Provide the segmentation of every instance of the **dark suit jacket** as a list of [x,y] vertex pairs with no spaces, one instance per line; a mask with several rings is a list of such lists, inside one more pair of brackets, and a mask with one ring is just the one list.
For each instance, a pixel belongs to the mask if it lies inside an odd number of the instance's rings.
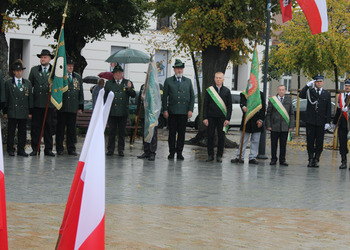
[[83,82],[81,76],[77,73],[73,72],[72,77],[72,81],[71,83],[68,79],[68,90],[65,92],[63,94],[62,108],[57,112],[60,112],[77,113],[78,109],[84,110],[84,101]]
[[[316,126],[323,126],[327,123],[331,123],[331,97],[330,92],[324,89],[322,91],[321,95],[317,95],[315,88],[310,88],[306,85],[301,91],[299,95],[300,98],[307,99],[306,123]],[[310,98],[312,102],[318,100],[318,104],[311,104],[310,100],[307,97],[307,93],[308,89],[310,92]]]
[[[264,121],[265,119],[266,103],[263,97],[263,94],[260,90],[260,95],[262,104],[262,108],[250,119],[249,120],[246,125],[246,129],[245,132],[250,133],[261,132],[263,131],[263,127],[259,128],[257,126],[257,121],[259,120]],[[241,109],[247,105],[247,100],[244,94],[242,92],[240,95],[240,105]],[[243,130],[244,120],[245,113],[242,109],[243,114],[242,119],[240,130]]]
[[294,127],[295,125],[294,113],[292,103],[290,96],[285,95],[283,99],[283,103],[282,104],[287,111],[289,115],[290,121],[289,126],[287,123],[280,113],[277,110],[269,100],[268,105],[266,116],[265,123],[266,121],[266,128],[267,128],[271,127],[273,132],[287,132],[289,129]]
[[[227,113],[226,118],[223,113],[216,103],[214,101],[207,91],[206,91],[204,99],[203,112],[203,119],[208,119],[208,117],[225,117],[225,121],[226,120],[230,121],[232,112],[232,99],[230,90],[226,87],[222,85],[219,95],[226,105]],[[214,83],[214,86],[213,86],[216,91],[218,91],[218,89]]]
[[[41,65],[39,65],[32,67],[30,72],[29,79],[33,87],[34,103],[34,107],[37,108],[46,108],[47,101],[49,93],[49,84],[48,80],[50,73],[52,69],[52,65],[50,63],[48,71],[46,76],[43,74]],[[54,108],[53,103],[52,105],[51,101],[49,106],[50,108]]]

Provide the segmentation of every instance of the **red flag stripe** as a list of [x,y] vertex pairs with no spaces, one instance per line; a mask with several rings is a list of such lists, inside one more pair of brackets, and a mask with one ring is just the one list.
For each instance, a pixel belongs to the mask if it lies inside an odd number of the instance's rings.
[[[6,203],[5,184],[4,173],[0,170],[0,250],[7,250],[8,248],[8,244],[7,225],[6,207]],[[2,143],[1,140],[0,138],[0,143]],[[2,154],[2,150],[0,153],[1,154]],[[0,135],[1,137],[1,132]]]
[[292,19],[292,2],[291,0],[287,6],[284,6],[283,1],[285,0],[280,0],[280,3],[282,15],[282,19],[283,23],[284,23]]
[[[327,10],[321,9],[319,8],[323,8],[325,3],[325,0],[297,0],[297,1],[304,13],[309,24],[310,28],[312,34],[316,34],[327,31],[328,29]],[[326,15],[325,17],[321,16],[323,15],[325,10]]]
[[81,246],[79,249],[80,250],[100,249],[102,249],[101,250],[105,248],[104,244],[105,234],[105,216],[103,216],[103,218],[100,223],[96,228],[89,236]]

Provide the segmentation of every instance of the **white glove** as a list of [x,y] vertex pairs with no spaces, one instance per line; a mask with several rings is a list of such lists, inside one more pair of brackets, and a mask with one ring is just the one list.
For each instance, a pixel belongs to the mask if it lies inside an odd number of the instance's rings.
[[324,129],[324,130],[328,130],[330,128],[330,124],[328,123],[326,123]]
[[314,87],[314,84],[315,80],[313,80],[307,83],[308,88],[309,87]]
[[346,106],[342,108],[343,113],[344,112],[348,112],[348,107]]

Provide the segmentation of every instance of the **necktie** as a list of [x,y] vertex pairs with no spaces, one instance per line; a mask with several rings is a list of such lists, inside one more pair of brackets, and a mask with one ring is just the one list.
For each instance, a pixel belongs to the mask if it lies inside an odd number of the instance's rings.
[[281,104],[283,101],[283,97],[280,98]]
[[44,70],[43,73],[45,77],[47,74],[47,67],[44,67]]
[[181,78],[179,76],[178,81],[179,86],[181,82]]
[[348,96],[348,94],[345,94],[345,103],[346,103]]
[[70,72],[69,77],[69,81],[72,82],[72,74]]
[[18,79],[18,83],[17,86],[19,90],[21,87],[21,81],[22,80]]

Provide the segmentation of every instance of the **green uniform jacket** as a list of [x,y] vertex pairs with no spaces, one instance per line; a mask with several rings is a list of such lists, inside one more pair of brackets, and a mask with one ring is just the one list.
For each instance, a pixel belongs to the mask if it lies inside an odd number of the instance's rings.
[[109,116],[114,116],[119,117],[128,116],[129,112],[129,97],[133,97],[133,99],[136,95],[133,84],[131,82],[132,86],[129,91],[127,87],[127,85],[129,80],[127,79],[123,79],[121,83],[122,84],[117,84],[115,80],[114,79],[106,82],[104,89],[105,89],[105,95],[104,99],[106,100],[109,92],[111,91],[114,92],[114,100],[113,100]]
[[193,112],[194,106],[194,92],[191,80],[183,76],[180,85],[175,76],[173,76],[166,79],[164,84],[163,103],[163,112],[167,111],[171,114],[187,114],[189,110]]
[[[141,99],[142,93],[144,89],[144,84],[143,84],[140,89],[137,100],[137,113],[139,110],[141,105],[140,118],[143,119],[144,119],[144,106],[142,101],[141,103]],[[159,84],[161,97],[161,100],[163,100],[163,88],[162,84]],[[162,114],[162,109],[161,112]]]
[[[46,108],[47,100],[49,93],[49,84],[48,80],[50,73],[52,69],[52,65],[50,63],[48,71],[46,76],[44,76],[42,71],[42,67],[43,66],[39,65],[32,67],[29,76],[29,80],[32,84],[33,88],[34,102],[34,107],[37,108]],[[50,108],[54,108],[53,103],[52,105],[51,101],[49,106]]]
[[22,85],[20,89],[18,89],[13,77],[5,82],[6,104],[5,102],[4,114],[8,114],[8,118],[17,119],[27,119],[30,112],[30,110],[33,106],[33,100],[32,87],[31,82],[27,80],[22,78]]
[[68,79],[68,89],[67,91],[63,93],[62,108],[57,112],[61,112],[76,113],[79,109],[83,110],[84,108],[84,100],[83,83],[82,79],[80,75],[74,72],[73,71],[72,77],[72,81],[71,83]]
[[2,108],[6,100],[5,95],[5,85],[2,72],[0,69],[0,100],[1,106]]

